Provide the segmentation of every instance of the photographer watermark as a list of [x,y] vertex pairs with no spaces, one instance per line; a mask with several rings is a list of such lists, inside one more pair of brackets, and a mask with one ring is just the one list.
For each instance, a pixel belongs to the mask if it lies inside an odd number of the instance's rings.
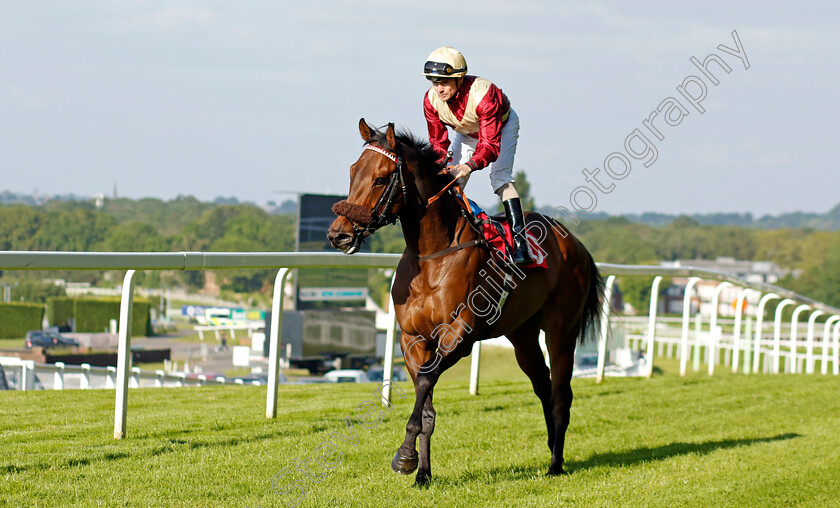
[[339,467],[344,461],[345,451],[354,449],[349,447],[358,447],[361,442],[356,431],[356,422],[363,428],[372,429],[380,425],[387,411],[393,411],[393,406],[383,395],[383,390],[387,385],[396,390],[402,398],[406,398],[406,393],[395,384],[384,381],[372,390],[372,399],[362,401],[356,408],[352,417],[346,417],[343,421],[343,428],[332,432],[331,437],[318,444],[310,455],[304,459],[294,458],[292,467],[285,467],[272,478],[271,483],[272,489],[282,497],[282,502],[289,507],[297,506],[307,497],[310,487],[324,482],[330,472]]

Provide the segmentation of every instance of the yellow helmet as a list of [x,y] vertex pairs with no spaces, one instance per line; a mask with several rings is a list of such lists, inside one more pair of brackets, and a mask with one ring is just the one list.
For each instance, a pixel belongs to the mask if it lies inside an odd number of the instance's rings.
[[439,48],[432,52],[428,57],[424,67],[423,75],[427,77],[430,81],[436,81],[442,78],[456,78],[465,76],[467,72],[467,66],[464,56],[457,50],[449,46]]

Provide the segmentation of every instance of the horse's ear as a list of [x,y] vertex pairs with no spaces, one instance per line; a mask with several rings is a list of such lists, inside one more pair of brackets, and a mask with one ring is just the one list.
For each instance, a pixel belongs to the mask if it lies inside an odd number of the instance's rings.
[[359,122],[359,128],[362,139],[367,142],[373,138],[373,134],[374,130],[367,124],[364,118],[361,118]]
[[394,124],[389,122],[386,134],[386,140],[389,146],[389,149],[393,151],[396,149],[396,144]]

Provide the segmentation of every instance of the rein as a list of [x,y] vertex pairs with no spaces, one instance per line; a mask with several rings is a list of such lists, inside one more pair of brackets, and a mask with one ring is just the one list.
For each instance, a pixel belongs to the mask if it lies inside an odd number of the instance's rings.
[[[464,192],[458,183],[458,179],[454,179],[447,184],[437,193],[428,200],[426,206],[429,206],[447,192],[451,192],[462,207],[462,214],[470,225],[478,234],[478,238],[464,243],[460,243],[437,252],[427,255],[422,256],[411,254],[412,257],[418,261],[423,261],[432,259],[443,256],[447,254],[477,245],[486,244],[486,240],[482,236],[481,232],[474,227],[470,218],[464,211],[471,209]],[[443,174],[447,173],[447,169],[443,169],[438,174]]]
[[[391,175],[391,179],[376,204],[372,209],[343,200],[333,205],[332,210],[336,215],[345,217],[351,223],[356,239],[356,248],[360,247],[365,233],[373,234],[382,227],[389,224],[395,224],[399,217],[391,212],[396,199],[398,188],[402,190],[403,200],[407,198],[407,189],[403,174],[404,162],[401,156],[378,146],[369,143],[364,146],[364,150],[370,150],[385,156],[395,164],[395,170]],[[470,210],[465,194],[457,183],[458,179],[453,179],[424,204],[427,208],[446,192],[456,190],[454,194],[462,207],[462,213],[466,217],[465,210]],[[486,243],[479,233],[479,238],[452,246],[428,255],[409,254],[414,260],[423,261],[443,256],[459,250]],[[448,170],[444,169],[438,174],[444,174]]]

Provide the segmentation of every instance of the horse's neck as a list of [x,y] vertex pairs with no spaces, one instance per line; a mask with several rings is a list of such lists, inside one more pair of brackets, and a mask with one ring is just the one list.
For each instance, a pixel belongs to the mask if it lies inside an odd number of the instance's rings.
[[459,211],[458,206],[447,196],[432,204],[422,214],[417,210],[400,219],[407,247],[419,256],[427,256],[448,248],[459,242],[463,242],[471,238],[472,231]]

